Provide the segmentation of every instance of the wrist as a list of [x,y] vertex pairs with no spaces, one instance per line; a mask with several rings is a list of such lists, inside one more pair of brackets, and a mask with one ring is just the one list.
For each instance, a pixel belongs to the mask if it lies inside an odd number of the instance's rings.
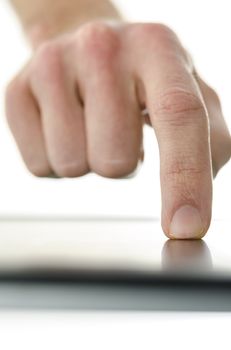
[[79,26],[87,22],[97,20],[122,20],[121,16],[117,10],[109,0],[68,0],[70,1],[62,0],[36,0],[32,2],[29,0],[11,0],[20,18],[26,35],[33,48],[39,46],[42,42],[75,29]]

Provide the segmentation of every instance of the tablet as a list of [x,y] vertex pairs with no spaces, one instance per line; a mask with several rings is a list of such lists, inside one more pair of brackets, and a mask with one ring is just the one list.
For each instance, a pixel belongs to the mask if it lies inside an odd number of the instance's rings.
[[[210,229],[204,240],[168,240],[162,232],[159,221],[153,218],[99,217],[72,217],[67,218],[55,217],[39,218],[13,217],[0,219],[0,307],[14,307],[19,306],[36,307],[65,307],[87,309],[157,309],[194,309],[231,310],[231,259],[230,248],[231,244],[230,225],[229,221],[213,221]],[[181,293],[187,289],[186,295]],[[220,294],[217,298],[218,289]]]

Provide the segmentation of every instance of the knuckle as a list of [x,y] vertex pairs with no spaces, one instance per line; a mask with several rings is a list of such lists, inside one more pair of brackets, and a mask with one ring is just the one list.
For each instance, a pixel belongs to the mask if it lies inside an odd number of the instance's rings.
[[174,31],[170,28],[164,24],[160,23],[147,23],[143,24],[136,24],[132,25],[128,31],[130,38],[131,42],[138,42],[141,49],[145,45],[151,48],[157,57],[161,53],[172,62],[173,60],[176,62],[182,61],[183,64],[189,65],[188,56],[178,37]]
[[118,49],[119,44],[119,40],[118,36],[114,30],[108,25],[103,23],[97,22],[94,22],[83,25],[77,32],[78,42],[78,46],[81,52],[86,55],[90,58],[103,60],[107,59],[111,60],[115,54]]
[[86,163],[87,162],[74,161],[70,162],[64,162],[58,161],[53,167],[55,171],[56,174],[60,177],[66,178],[65,177],[69,178],[82,176],[88,173],[89,171],[88,167]]
[[202,118],[206,112],[205,107],[203,103],[197,95],[187,91],[179,89],[172,89],[156,97],[156,102],[153,107],[154,109],[154,114],[157,116],[162,116],[161,120],[166,121],[172,123],[176,126],[180,123],[189,121],[192,115],[194,120],[196,116]]
[[198,198],[199,192],[202,187],[202,182],[204,184],[205,178],[209,179],[209,174],[207,169],[201,165],[198,165],[194,163],[190,164],[187,162],[177,162],[173,163],[163,171],[161,175],[163,183],[172,191],[181,197],[182,201],[187,201],[189,200],[193,202]]
[[171,36],[175,35],[174,31],[169,27],[166,25],[162,23],[156,23],[155,26],[155,30],[159,37],[160,36]]
[[130,32],[133,37],[133,40],[138,40],[142,42],[143,40],[147,40],[153,42],[159,42],[162,44],[171,40],[176,40],[176,34],[169,27],[164,24],[160,23],[146,23],[142,24],[136,24],[132,25],[129,29]]
[[209,170],[209,165],[197,156],[182,156],[176,160],[175,158],[168,162],[163,171],[162,169],[162,175],[166,182],[172,182],[176,184],[183,184],[190,181],[191,187],[193,187],[193,184],[203,177],[203,175]]
[[119,159],[113,160],[114,159],[108,160],[101,160],[103,159],[95,161],[91,163],[91,167],[92,171],[101,176],[109,178],[119,178],[127,176],[134,172],[137,168],[138,164],[138,160]]
[[173,32],[172,31],[169,27],[164,24],[160,23],[147,23],[139,26],[139,28],[137,28],[141,35],[153,36],[167,36],[172,35]]
[[190,176],[200,175],[205,171],[201,168],[188,164],[180,164],[179,166],[179,162],[173,165],[167,170],[165,175],[168,177],[170,176],[175,177],[176,177],[183,176],[181,177]]
[[52,41],[47,41],[41,45],[36,54],[30,66],[30,73],[32,78],[35,82],[42,81],[46,82],[48,80],[49,82],[56,78],[56,77],[60,75],[61,69],[61,51],[59,46],[56,42]]

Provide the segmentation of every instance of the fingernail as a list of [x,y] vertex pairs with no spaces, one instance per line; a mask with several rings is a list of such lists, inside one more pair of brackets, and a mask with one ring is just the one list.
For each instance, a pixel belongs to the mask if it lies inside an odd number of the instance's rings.
[[200,238],[203,232],[203,227],[201,217],[199,212],[196,208],[189,205],[185,205],[185,206],[180,207],[175,213],[172,219],[172,221],[170,225],[170,235],[177,239],[187,239]]

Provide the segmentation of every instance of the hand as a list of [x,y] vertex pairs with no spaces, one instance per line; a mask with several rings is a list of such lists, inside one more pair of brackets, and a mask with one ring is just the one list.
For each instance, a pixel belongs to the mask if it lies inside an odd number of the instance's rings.
[[77,177],[92,171],[102,176],[115,178],[125,176],[133,172],[143,155],[142,140],[142,128],[144,121],[141,111],[146,107],[150,116],[145,116],[145,121],[153,126],[158,141],[160,154],[160,172],[162,195],[162,226],[165,233],[171,238],[200,238],[205,234],[209,226],[211,218],[212,188],[212,170],[214,174],[230,159],[231,149],[231,139],[223,118],[217,94],[199,78],[188,55],[173,32],[162,24],[109,24],[101,22],[93,22],[81,26],[78,30],[46,42],[39,46],[30,62],[23,70],[9,85],[6,97],[6,106],[8,121],[24,160],[30,171],[37,176],[48,176],[53,173],[61,177]]

